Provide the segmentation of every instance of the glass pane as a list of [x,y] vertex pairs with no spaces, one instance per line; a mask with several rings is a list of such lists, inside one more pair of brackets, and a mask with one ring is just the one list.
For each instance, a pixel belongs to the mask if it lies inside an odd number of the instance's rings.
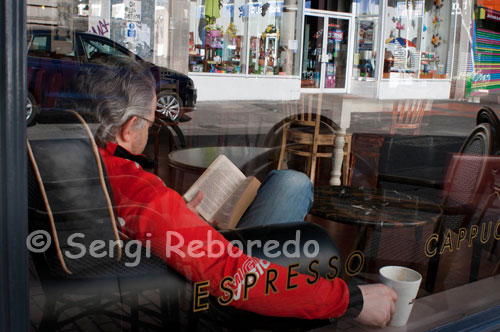
[[114,47],[110,44],[108,44],[95,40],[90,39],[82,38],[82,42],[84,47],[86,56],[88,60],[98,57],[100,55],[111,55],[121,57],[128,57],[128,54]]
[[375,76],[376,61],[377,37],[377,33],[378,17],[358,17],[356,20],[356,40],[353,65],[353,78],[364,77],[374,78]]
[[235,73],[242,73],[244,38],[245,23],[242,16],[235,13],[235,9],[243,8],[245,0],[237,0],[225,3],[214,0],[199,0],[192,5],[191,11],[193,14],[190,19],[189,40],[189,71],[194,72]]
[[323,42],[324,17],[309,16],[305,16],[304,29],[304,36],[303,59],[301,81],[301,88],[320,88],[321,64],[321,58]]
[[347,57],[348,47],[348,41],[349,21],[345,19],[329,18],[328,23],[327,49],[325,81],[324,88],[345,88],[346,80]]
[[385,41],[384,66],[384,78],[418,78],[418,73],[420,65],[420,46],[422,19],[424,9],[422,1],[411,1],[389,1],[387,9],[387,16],[384,37]]
[[35,36],[32,41],[31,45],[30,45],[28,53],[30,56],[43,57],[49,57],[50,51],[50,50],[48,42],[48,37],[46,36]]
[[455,20],[452,20],[451,10],[452,4],[450,1],[441,1],[438,6],[425,6],[431,8],[423,13],[422,39],[421,50],[422,50],[421,59],[420,78],[431,79],[442,79],[450,77],[448,67],[452,60],[448,61],[449,53],[448,53],[450,37],[454,35],[454,26]]
[[332,11],[345,12],[351,12],[351,1],[347,1],[325,0],[306,0],[305,3],[305,8],[324,10]]
[[283,2],[279,1],[270,1],[266,2],[249,2],[241,11],[241,15],[248,18],[248,34],[250,39],[249,52],[249,63],[248,74],[276,75],[297,75],[298,70],[295,64],[298,63],[297,55],[299,30],[297,23],[299,19],[296,2],[287,3],[286,11]]

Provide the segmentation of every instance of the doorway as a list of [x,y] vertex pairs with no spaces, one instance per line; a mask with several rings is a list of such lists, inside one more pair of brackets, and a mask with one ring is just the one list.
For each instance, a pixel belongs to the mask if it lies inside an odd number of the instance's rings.
[[302,61],[301,84],[301,92],[330,92],[345,93],[348,89],[347,85],[349,80],[351,70],[350,61],[351,56],[350,37],[349,33],[351,30],[352,19],[350,15],[342,15],[311,12],[306,12],[304,19],[303,48]]

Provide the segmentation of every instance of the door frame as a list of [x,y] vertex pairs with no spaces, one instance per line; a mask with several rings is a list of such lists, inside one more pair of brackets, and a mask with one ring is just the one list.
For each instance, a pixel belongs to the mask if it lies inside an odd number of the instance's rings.
[[354,31],[353,33],[354,15],[351,13],[319,10],[304,8],[302,20],[302,24],[301,43],[302,47],[300,57],[300,76],[302,81],[302,72],[304,49],[306,47],[304,44],[305,17],[308,16],[324,17],[323,26],[324,31],[323,35],[322,58],[326,56],[326,52],[328,25],[329,18],[345,19],[348,20],[349,24],[347,44],[347,50],[345,86],[344,88],[325,88],[326,70],[325,62],[321,61],[320,78],[320,88],[300,88],[300,93],[349,93],[350,89],[350,79],[352,75],[352,57],[354,42]]

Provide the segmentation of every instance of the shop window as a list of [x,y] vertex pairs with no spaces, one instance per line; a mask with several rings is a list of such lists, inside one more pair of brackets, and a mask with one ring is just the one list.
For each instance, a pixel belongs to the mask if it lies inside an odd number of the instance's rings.
[[305,3],[305,8],[311,9],[326,10],[330,11],[349,12],[351,11],[351,1],[345,1],[325,0],[306,0]]
[[356,40],[353,65],[353,78],[375,78],[376,69],[377,34],[378,16],[360,16],[356,18]]
[[[297,53],[298,45],[300,21],[298,19],[297,4],[287,1],[285,6],[285,2],[281,1],[268,1],[261,4],[252,3],[246,4],[249,10],[248,21],[249,51],[248,74],[273,75],[293,75],[298,73],[298,63],[299,53]],[[255,11],[257,15],[253,14]]]
[[244,35],[245,27],[240,8],[245,5],[244,0],[223,1],[213,0],[199,0],[195,2],[191,2],[191,17],[189,39],[189,71],[194,72],[227,73],[237,74],[242,73],[244,66]]
[[450,37],[450,2],[413,0],[399,1],[393,0],[388,2],[384,34],[384,52],[383,78],[426,79],[441,79],[448,78],[448,48]]
[[439,79],[450,78],[450,67],[451,55],[449,54],[450,36],[453,31],[451,23],[451,1],[436,0],[430,3],[426,3],[423,18],[421,49],[421,59],[420,78],[429,78]]
[[282,1],[245,2],[244,0],[226,0],[215,3],[210,0],[200,0],[191,3],[191,15],[189,39],[189,71],[215,73],[232,74],[271,75],[297,75],[299,65],[298,60],[300,15],[296,1]]
[[378,42],[378,28],[379,2],[376,0],[355,0],[353,3],[353,12],[356,17],[356,26],[353,65],[353,78],[375,78],[376,70],[376,58]]

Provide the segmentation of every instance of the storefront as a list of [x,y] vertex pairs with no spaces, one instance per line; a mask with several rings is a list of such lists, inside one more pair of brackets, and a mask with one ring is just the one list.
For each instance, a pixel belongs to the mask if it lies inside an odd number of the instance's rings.
[[302,59],[301,92],[306,92],[327,93],[331,92],[342,93],[349,91],[349,81],[347,78],[351,76],[352,62],[352,51],[350,45],[352,45],[353,32],[351,28],[353,24],[352,14],[326,10],[310,8],[308,0],[304,16],[303,51]]
[[466,96],[471,97],[483,96],[500,91],[500,16],[499,5],[484,3],[480,1],[475,9],[475,19],[472,48],[474,56],[471,62],[469,75],[467,75]]
[[382,2],[367,0],[334,3],[330,1],[259,2],[246,3],[242,0],[217,6],[215,12],[206,13],[204,0],[191,3],[190,12],[189,71],[200,90],[200,100],[236,99],[297,99],[300,93],[345,93],[379,99],[394,99],[394,89],[398,90],[397,98],[413,98],[450,99],[451,81],[454,67],[455,41],[458,19],[451,1],[402,1],[390,0]]
[[190,1],[189,36],[189,61],[188,70],[199,91],[199,100],[218,100],[269,99],[280,100],[297,98],[299,93],[300,38],[301,34],[302,2],[297,0],[258,2],[248,2],[244,0],[225,1],[209,0]]
[[[458,2],[445,0],[358,0],[352,1],[304,0],[280,0],[251,2],[246,0],[138,1],[91,0],[87,1],[67,1],[68,25],[108,37],[120,43],[147,60],[189,74],[198,89],[198,100],[283,100],[298,99],[301,93],[344,93],[379,99],[394,99],[394,88],[398,91],[397,98],[449,99],[453,79],[460,75],[458,68],[465,67],[461,54],[468,49],[470,30],[463,34],[465,13]],[[467,93],[463,82],[464,97],[481,89],[478,83],[471,84]],[[58,5],[43,10],[60,11],[66,7]],[[61,15],[55,17],[53,22],[60,25]],[[32,11],[28,10],[28,19],[33,21]]]
[[457,25],[457,13],[453,10],[451,1],[432,1],[428,0],[404,1],[387,0],[382,7],[377,1],[365,0],[353,3],[353,11],[356,16],[356,39],[354,47],[352,84],[351,93],[377,99],[394,99],[394,89],[397,89],[397,98],[404,98],[448,99],[450,95],[451,82],[453,66],[455,33]]

